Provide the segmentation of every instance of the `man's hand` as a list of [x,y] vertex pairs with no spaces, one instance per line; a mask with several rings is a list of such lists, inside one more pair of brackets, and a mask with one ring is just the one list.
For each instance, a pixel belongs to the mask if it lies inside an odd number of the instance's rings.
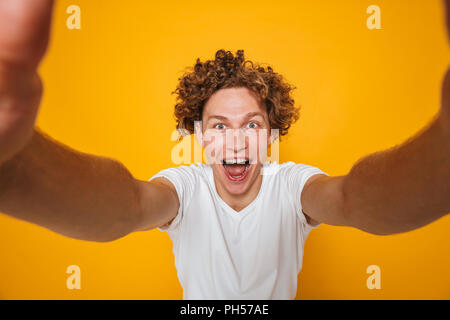
[[0,165],[21,150],[31,138],[42,93],[42,85],[36,70],[46,50],[48,42],[53,0],[0,0]]

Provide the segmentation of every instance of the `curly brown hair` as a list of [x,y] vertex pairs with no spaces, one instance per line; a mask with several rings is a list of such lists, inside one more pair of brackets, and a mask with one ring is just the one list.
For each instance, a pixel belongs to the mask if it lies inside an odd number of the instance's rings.
[[192,134],[194,130],[194,121],[201,120],[203,108],[208,99],[219,89],[235,87],[246,87],[255,93],[264,104],[268,115],[270,127],[279,130],[279,136],[286,135],[291,125],[298,120],[300,107],[295,107],[291,92],[295,88],[286,82],[282,75],[275,73],[270,66],[265,67],[244,59],[244,50],[237,50],[235,57],[231,51],[217,50],[214,60],[209,60],[202,62],[198,57],[194,67],[187,70],[179,80],[178,86],[173,93],[176,94],[175,117],[177,121],[177,129],[183,134]]

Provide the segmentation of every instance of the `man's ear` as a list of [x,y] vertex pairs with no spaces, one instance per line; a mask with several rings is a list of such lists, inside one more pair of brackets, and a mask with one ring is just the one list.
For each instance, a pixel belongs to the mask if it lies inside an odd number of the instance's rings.
[[194,134],[195,138],[199,144],[203,147],[203,139],[202,126],[202,122],[201,120],[199,121],[194,121]]

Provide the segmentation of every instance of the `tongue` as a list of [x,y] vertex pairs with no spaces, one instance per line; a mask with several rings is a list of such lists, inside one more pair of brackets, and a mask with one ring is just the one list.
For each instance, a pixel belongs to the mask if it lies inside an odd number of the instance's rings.
[[245,170],[246,166],[245,164],[234,164],[230,165],[225,165],[225,168],[230,175],[233,176],[239,176],[243,174]]

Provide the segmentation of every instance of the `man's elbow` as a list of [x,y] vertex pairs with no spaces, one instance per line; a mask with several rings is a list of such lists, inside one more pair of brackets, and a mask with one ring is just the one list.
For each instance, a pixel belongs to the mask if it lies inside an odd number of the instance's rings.
[[348,226],[353,227],[365,232],[375,235],[386,236],[408,232],[421,227],[411,223],[411,221],[402,221],[393,215],[385,215],[384,212],[377,212],[373,210],[352,209],[346,206],[346,221]]
[[344,220],[346,226],[356,228],[360,230],[371,234],[383,236],[391,235],[396,233],[405,232],[398,230],[398,224],[393,221],[387,221],[390,219],[382,219],[383,215],[379,214],[379,210],[361,205],[354,199],[343,192],[342,209]]
[[49,229],[64,236],[74,239],[79,240],[93,242],[110,242],[118,240],[128,235],[134,231],[134,229],[123,224],[118,228],[112,228],[107,230],[103,227],[96,226],[91,226],[88,228],[84,228],[81,230],[74,230],[73,227],[68,230],[61,230],[50,228]]
[[395,232],[397,231],[389,230],[389,228],[385,228],[377,226],[371,226],[367,228],[357,228],[363,231],[374,235],[381,236],[387,236],[399,233],[401,233],[401,231]]

